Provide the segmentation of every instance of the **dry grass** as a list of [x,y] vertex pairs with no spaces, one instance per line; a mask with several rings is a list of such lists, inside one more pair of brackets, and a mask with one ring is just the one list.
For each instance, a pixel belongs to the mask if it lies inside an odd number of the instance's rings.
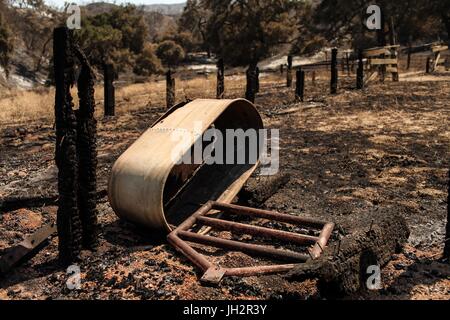
[[[52,120],[54,113],[54,97],[55,93],[54,88],[42,88],[34,90],[13,90],[3,91],[0,95],[0,124],[21,124],[29,121],[44,120]],[[119,115],[144,108],[165,107],[165,81],[160,79],[150,81],[145,83],[133,84],[116,88],[116,111]],[[216,75],[210,75],[208,76],[200,76],[190,79],[176,78],[176,93],[177,103],[186,99],[209,98],[215,98],[216,94]],[[232,98],[240,97],[244,96],[245,88],[245,77],[242,75],[231,75],[226,77],[225,82],[226,89],[225,97]],[[103,94],[103,86],[100,84],[95,87],[95,98],[97,105],[97,117],[102,116],[104,99]],[[272,83],[275,81],[283,81],[279,75],[262,75],[261,80],[261,85]],[[76,88],[73,88],[72,93],[76,106],[78,101]]]

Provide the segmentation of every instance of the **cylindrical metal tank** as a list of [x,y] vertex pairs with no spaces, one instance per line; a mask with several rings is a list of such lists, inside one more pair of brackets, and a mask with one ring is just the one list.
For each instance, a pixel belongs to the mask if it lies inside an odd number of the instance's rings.
[[[109,200],[113,209],[118,216],[144,227],[156,230],[169,232],[193,213],[203,204],[210,200],[230,203],[257,167],[257,163],[233,164],[177,164],[174,157],[192,154],[194,143],[182,146],[174,137],[186,135],[194,140],[211,127],[225,133],[226,129],[254,129],[259,135],[263,125],[261,117],[253,104],[244,99],[226,100],[199,99],[172,110],[155,125],[144,133],[116,162],[112,170],[109,185]],[[180,152],[174,152],[176,147]]]

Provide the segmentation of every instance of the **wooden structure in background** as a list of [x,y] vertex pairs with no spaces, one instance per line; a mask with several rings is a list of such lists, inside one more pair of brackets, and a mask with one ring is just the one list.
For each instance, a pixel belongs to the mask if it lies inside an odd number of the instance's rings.
[[367,59],[367,66],[369,73],[367,78],[365,79],[364,84],[366,84],[374,79],[378,76],[380,77],[381,81],[384,81],[384,73],[386,72],[391,73],[394,82],[399,81],[398,59],[398,55],[397,51],[400,46],[398,45],[392,45],[388,46],[374,48],[363,50],[363,57]]

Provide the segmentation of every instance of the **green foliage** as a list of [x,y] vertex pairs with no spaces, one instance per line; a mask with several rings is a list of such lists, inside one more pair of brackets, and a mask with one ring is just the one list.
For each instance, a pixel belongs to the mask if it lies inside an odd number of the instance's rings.
[[[384,31],[387,32],[387,25],[391,18],[393,18],[399,42],[405,44],[411,41],[431,41],[445,36],[445,13],[450,12],[450,1],[408,0],[396,1],[382,0],[375,2],[382,10],[386,22]],[[344,0],[322,0],[315,11],[313,24],[309,25],[308,28],[315,28],[314,34],[322,34],[324,38],[331,41],[335,39],[342,40],[349,38],[352,40],[355,47],[369,47],[377,44],[376,36],[376,32],[369,30],[365,27],[366,11],[369,5],[375,4],[373,1],[365,0],[360,1]]]
[[157,56],[162,60],[164,64],[170,67],[178,65],[185,57],[185,53],[182,47],[173,41],[171,40],[167,40],[160,43],[157,48],[156,51]]
[[157,42],[161,42],[169,40],[172,41],[181,46],[186,53],[192,52],[193,50],[198,49],[197,45],[194,40],[193,36],[190,32],[186,31],[178,32],[172,31],[167,33]]
[[206,25],[211,13],[200,1],[196,0],[188,0],[181,16],[178,21],[178,27],[180,33],[187,32],[191,34],[193,42],[196,46],[196,49],[200,49],[202,48],[207,50],[207,46]]
[[161,62],[158,58],[155,53],[155,49],[153,45],[147,44],[144,48],[142,54],[136,59],[135,66],[133,70],[136,74],[146,76],[162,72],[162,67]]
[[204,7],[212,12],[207,22],[207,32],[208,36],[207,40],[212,51],[224,58],[225,63],[233,65],[247,65],[256,63],[262,59],[271,55],[282,45],[288,43],[295,30],[295,16],[292,14],[299,3],[287,0],[204,0]]
[[0,14],[0,66],[2,66],[5,70],[7,77],[9,73],[9,68],[8,70],[10,57],[13,49],[13,43],[11,33],[1,13]]
[[89,58],[94,65],[100,66],[106,61],[113,63],[120,69],[125,67],[124,63],[131,65],[136,57],[142,53],[147,35],[147,28],[141,12],[132,5],[126,5],[114,9],[110,12],[99,14],[94,16],[86,17],[83,21],[82,29],[77,31],[77,36],[82,46],[89,54]]

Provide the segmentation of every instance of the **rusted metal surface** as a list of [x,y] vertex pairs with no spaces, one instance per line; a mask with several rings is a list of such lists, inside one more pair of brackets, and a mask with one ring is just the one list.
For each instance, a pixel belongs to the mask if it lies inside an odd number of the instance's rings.
[[6,253],[0,258],[0,273],[4,274],[8,272],[15,266],[24,261],[28,257],[29,257],[39,249],[50,237],[56,233],[56,224],[51,224],[45,226],[38,230],[33,234],[27,237],[20,243],[18,245],[8,249]]
[[[252,276],[285,272],[292,270],[299,263],[303,263],[311,259],[317,259],[321,255],[329,240],[334,228],[334,224],[329,222],[263,210],[222,203],[209,201],[171,233],[167,236],[169,243],[190,260],[198,267],[203,270],[204,274],[201,281],[205,283],[216,284],[220,282],[224,276]],[[246,267],[242,268],[225,268],[213,264],[203,255],[197,252],[188,242],[230,250],[243,252],[251,255],[285,261],[289,264],[284,264]],[[246,243],[196,233],[191,230],[195,227],[208,226],[214,230],[227,231],[239,234],[247,234],[268,239],[277,239],[285,242],[299,245],[308,246],[308,254],[282,249],[277,249],[272,246]],[[320,235],[316,237],[308,235],[283,231],[225,220],[211,217],[211,213],[224,213],[286,223],[305,228],[312,228],[320,231]]]

